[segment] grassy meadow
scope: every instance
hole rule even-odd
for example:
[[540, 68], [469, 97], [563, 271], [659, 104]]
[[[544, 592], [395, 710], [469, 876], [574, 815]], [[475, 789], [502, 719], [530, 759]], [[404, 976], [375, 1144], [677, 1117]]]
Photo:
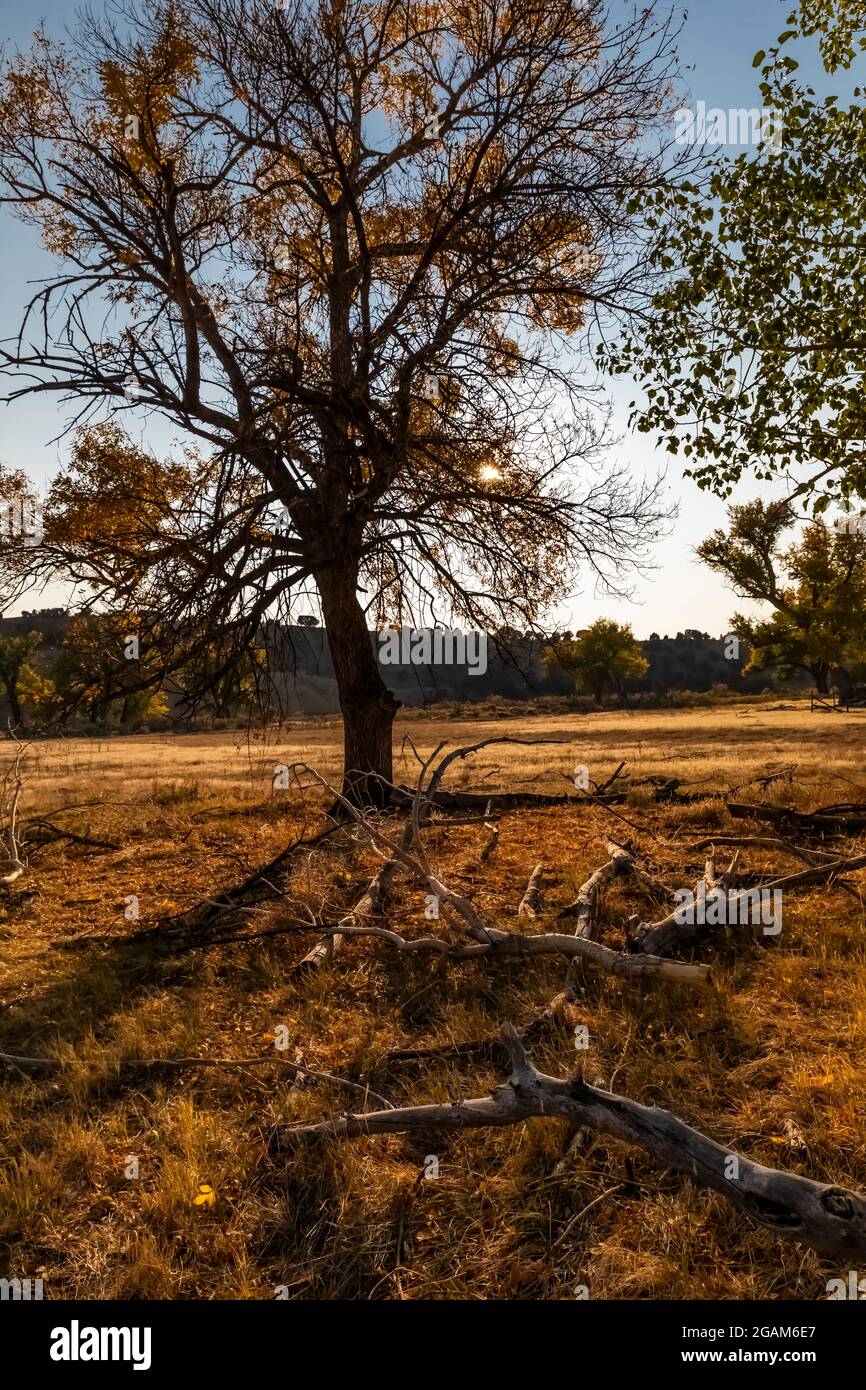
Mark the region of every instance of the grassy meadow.
[[[482, 1095], [504, 1078], [480, 1056], [398, 1060], [388, 1054], [492, 1037], [505, 1020], [526, 1028], [561, 988], [567, 964], [559, 957], [465, 962], [395, 953], [379, 940], [350, 939], [325, 971], [301, 976], [292, 969], [321, 933], [289, 925], [306, 912], [333, 921], [358, 900], [378, 861], [367, 845], [308, 851], [249, 919], [248, 931], [286, 931], [169, 955], [125, 945], [125, 937], [238, 883], [296, 838], [323, 826], [327, 801], [322, 791], [272, 788], [274, 765], [306, 761], [331, 781], [340, 775], [340, 721], [304, 719], [276, 731], [37, 741], [23, 755], [22, 830], [50, 824], [111, 848], [37, 835], [25, 874], [0, 896], [0, 1051], [68, 1062], [48, 1077], [4, 1067], [0, 1087], [0, 1276], [43, 1277], [46, 1298], [301, 1299], [573, 1299], [580, 1284], [596, 1299], [819, 1298], [840, 1268], [812, 1251], [754, 1226], [732, 1206], [636, 1150], [599, 1135], [569, 1136], [558, 1120], [442, 1136], [406, 1135], [274, 1146], [276, 1130], [352, 1108], [408, 1104]], [[866, 913], [866, 869], [835, 885], [809, 885], [785, 897], [783, 934], [767, 943], [739, 928], [702, 947], [699, 958], [713, 965], [713, 987], [702, 992], [659, 980], [629, 981], [585, 969], [573, 1011], [532, 1050], [540, 1070], [563, 1077], [582, 1064], [586, 1080], [672, 1112], [755, 1161], [866, 1192]], [[686, 786], [802, 808], [866, 800], [866, 714], [810, 713], [808, 704], [769, 700], [679, 710], [546, 715], [518, 706], [406, 714], [396, 731], [395, 780], [415, 782], [418, 753], [502, 735], [546, 742], [493, 745], [448, 770], [446, 788], [564, 792], [578, 762], [600, 782], [624, 759], [632, 776], [677, 775]], [[496, 850], [482, 863], [487, 830], [478, 822], [425, 834], [438, 873], [508, 931], [542, 931], [606, 857], [606, 836], [626, 838], [661, 884], [694, 887], [706, 855], [693, 844], [716, 834], [763, 832], [728, 816], [722, 799], [658, 806], [639, 788], [622, 807], [577, 804], [504, 811]], [[648, 884], [622, 880], [602, 892], [596, 938], [622, 950], [626, 919], [655, 920], [668, 909]], [[423, 890], [400, 878], [386, 917], [404, 936], [426, 931]], [[515, 914], [535, 864], [547, 869], [546, 913], [532, 923]], [[118, 1068], [118, 1060], [177, 1058], [267, 1059], [236, 1067]], [[738, 866], [753, 873], [796, 872], [797, 859], [748, 844]], [[280, 1024], [289, 1032], [287, 1058], [325, 1076], [297, 1079], [272, 1046]], [[590, 1050], [575, 1051], [575, 1025], [589, 1027]], [[790, 769], [783, 779], [757, 791], [749, 781]], [[440, 1175], [423, 1178], [431, 1154]], [[135, 896], [139, 920], [123, 915]]]

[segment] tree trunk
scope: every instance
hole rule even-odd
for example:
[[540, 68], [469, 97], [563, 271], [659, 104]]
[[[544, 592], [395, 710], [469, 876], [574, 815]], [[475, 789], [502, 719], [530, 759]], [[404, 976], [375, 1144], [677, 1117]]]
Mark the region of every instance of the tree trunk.
[[840, 698], [845, 700], [854, 686], [854, 682], [848, 670], [841, 666], [831, 669], [830, 676], [836, 686], [838, 687]]
[[388, 800], [393, 773], [392, 754], [392, 727], [395, 714], [400, 705], [383, 681], [364, 614], [357, 596], [357, 567], [349, 563], [320, 570], [316, 577], [337, 684], [344, 729], [343, 794], [356, 805], [384, 805]]
[[807, 668], [813, 676], [818, 694], [823, 695], [829, 694], [830, 666], [824, 663], [814, 663]]
[[6, 689], [7, 698], [9, 703], [12, 726], [17, 727], [22, 724], [22, 713], [17, 690], [17, 681], [14, 679], [8, 679], [4, 682]]

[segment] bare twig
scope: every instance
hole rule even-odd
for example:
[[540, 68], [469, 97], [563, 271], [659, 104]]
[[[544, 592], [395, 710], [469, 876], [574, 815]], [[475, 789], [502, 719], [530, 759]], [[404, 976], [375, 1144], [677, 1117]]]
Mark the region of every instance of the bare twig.
[[391, 1101], [364, 1085], [330, 1073], [310, 1068], [281, 1056], [278, 1052], [240, 1059], [204, 1057], [176, 1057], [133, 1059], [110, 1058], [100, 1059], [61, 1059], [46, 1057], [36, 1057], [0, 1052], [0, 1063], [28, 1074], [61, 1070], [73, 1067], [103, 1067], [129, 1069], [145, 1069], [207, 1067], [245, 1068], [252, 1066], [274, 1064], [287, 1068], [293, 1073], [317, 1080], [333, 1083], [371, 1097], [393, 1110]]

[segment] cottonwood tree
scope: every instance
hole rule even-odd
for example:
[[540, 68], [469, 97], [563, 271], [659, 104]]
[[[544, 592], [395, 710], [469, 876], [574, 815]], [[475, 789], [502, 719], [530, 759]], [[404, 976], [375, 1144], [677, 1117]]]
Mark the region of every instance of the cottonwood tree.
[[163, 716], [169, 711], [162, 690], [152, 688], [158, 683], [158, 671], [147, 671], [153, 656], [148, 650], [140, 651], [139, 616], [119, 613], [102, 614], [84, 611], [73, 616], [48, 674], [50, 686], [43, 694], [43, 707], [62, 723], [73, 713], [86, 713], [92, 723], [108, 720], [114, 712], [122, 725], [133, 719]]
[[642, 647], [633, 634], [630, 625], [620, 624], [612, 620], [600, 618], [584, 630], [577, 633], [573, 640], [557, 643], [549, 651], [547, 659], [549, 665], [559, 664], [574, 675], [579, 688], [591, 694], [599, 705], [607, 688], [611, 689], [623, 700], [626, 696], [628, 683], [643, 677], [650, 668]]
[[[63, 47], [39, 33], [32, 51], [7, 62], [0, 106], [0, 173], [4, 194], [62, 263], [28, 304], [19, 338], [5, 347], [5, 369], [19, 377], [9, 394], [50, 393], [75, 404], [71, 423], [85, 430], [48, 503], [44, 543], [9, 563], [19, 584], [64, 577], [88, 586], [89, 603], [138, 612], [154, 647], [165, 641], [164, 672], [218, 641], [222, 660], [199, 663], [213, 677], [259, 637], [262, 623], [315, 590], [328, 633], [344, 721], [346, 786], [356, 798], [377, 797], [391, 774], [391, 730], [396, 704], [381, 677], [367, 625], [443, 605], [450, 620], [482, 626], [543, 611], [581, 563], [608, 580], [639, 558], [664, 518], [656, 484], [634, 485], [623, 466], [604, 463], [605, 419], [581, 366], [581, 346], [595, 325], [643, 304], [649, 271], [629, 197], [657, 185], [670, 161], [657, 136], [669, 126], [674, 30], [656, 4], [606, 7], [600, 0], [346, 0], [293, 0], [278, 6], [244, 0], [145, 1], [85, 20]], [[158, 415], [169, 421], [173, 445], [156, 458], [130, 435]]]
[[858, 88], [847, 103], [836, 94], [819, 95], [798, 76], [797, 39], [816, 37], [828, 74], [853, 64], [866, 43], [866, 4], [861, 0], [805, 0], [773, 47], [755, 54], [763, 105], [773, 111], [776, 136], [754, 151], [717, 159], [707, 179], [653, 193], [654, 263], [668, 278], [640, 332], [627, 337], [612, 353], [614, 368], [638, 377], [647, 399], [634, 407], [638, 430], [655, 434], [671, 453], [681, 455], [699, 485], [727, 497], [743, 475], [782, 480], [791, 495], [807, 495], [817, 515], [835, 501], [866, 497], [866, 399], [863, 392], [864, 331], [861, 307], [866, 258], [862, 233], [866, 203], [866, 111]]
[[0, 636], [0, 682], [9, 706], [11, 725], [17, 727], [23, 725], [22, 696], [22, 685], [36, 676], [33, 663], [43, 637], [37, 630], [22, 634]]
[[853, 669], [866, 659], [866, 528], [855, 525], [833, 529], [819, 519], [806, 527], [800, 540], [784, 549], [780, 541], [796, 518], [788, 502], [769, 503], [757, 501], [729, 509], [729, 527], [720, 529], [696, 548], [701, 559], [726, 579], [738, 595], [772, 606], [770, 618], [750, 619], [737, 613], [731, 620], [731, 629], [749, 644], [750, 656], [744, 671], [774, 668], [786, 677], [801, 669], [811, 675], [820, 694], [829, 693], [831, 677], [848, 685]]

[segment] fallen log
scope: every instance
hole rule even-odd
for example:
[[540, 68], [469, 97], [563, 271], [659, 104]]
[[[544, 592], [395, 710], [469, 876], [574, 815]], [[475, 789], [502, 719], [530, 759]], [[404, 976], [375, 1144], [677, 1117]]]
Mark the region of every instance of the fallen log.
[[866, 867], [866, 854], [846, 858], [840, 858], [804, 870], [797, 874], [776, 878], [764, 884], [766, 889], [782, 888], [806, 885], [811, 883], [820, 882], [846, 872]]
[[488, 838], [480, 853], [479, 859], [481, 864], [486, 864], [497, 847], [499, 839], [499, 825], [498, 820], [492, 820], [492, 807], [489, 801], [485, 810], [485, 827], [488, 831]]
[[[682, 909], [679, 905], [663, 919], [653, 924], [640, 923], [632, 934], [632, 943], [643, 952], [664, 956], [678, 954], [702, 939], [713, 926], [703, 921], [681, 921]], [[726, 887], [736, 863], [736, 855], [725, 874], [717, 875], [714, 857], [711, 853], [705, 862], [703, 880], [697, 885], [696, 897], [706, 899], [715, 891]]]
[[518, 908], [518, 918], [535, 919], [543, 909], [543, 879], [544, 869], [542, 864], [538, 864], [532, 872], [526, 890]]
[[[616, 874], [634, 873], [635, 866], [632, 854], [622, 846], [610, 839], [605, 843], [609, 858], [580, 888], [573, 902], [560, 911], [557, 920], [566, 921], [574, 918], [574, 937], [591, 940], [599, 889]], [[575, 957], [571, 961], [567, 970], [563, 989], [552, 998], [533, 1026], [537, 1034], [561, 1016], [566, 1007], [573, 1002], [582, 973], [581, 957]]]
[[[519, 807], [577, 805], [588, 799], [584, 796], [558, 795], [525, 792], [491, 793], [450, 792], [440, 790], [432, 794], [424, 793], [424, 804], [447, 810], [472, 810], [485, 814], [491, 809], [511, 809]], [[391, 792], [391, 804], [402, 809], [411, 807], [416, 795], [409, 787], [397, 786]]]
[[[660, 922], [640, 925], [633, 936], [641, 951], [664, 956], [670, 953], [677, 954], [704, 934], [707, 924], [678, 921], [682, 909], [678, 908]], [[827, 881], [846, 872], [866, 867], [866, 854], [846, 858], [839, 858], [803, 870], [797, 873], [766, 880], [760, 886], [760, 891], [768, 893]], [[740, 904], [754, 889], [727, 894], [725, 911], [728, 921], [738, 921]], [[705, 893], [707, 897], [712, 889], [726, 886], [734, 867], [733, 861], [727, 874], [711, 883], [705, 878]]]
[[866, 806], [853, 805], [843, 809], [829, 808], [809, 813], [801, 812], [791, 808], [732, 802], [726, 802], [726, 809], [733, 819], [745, 819], [777, 824], [785, 824], [814, 832], [825, 831], [832, 833], [866, 829]]
[[316, 942], [310, 950], [293, 968], [297, 973], [306, 973], [323, 968], [331, 962], [334, 956], [342, 947], [347, 933], [345, 929], [358, 925], [378, 911], [389, 888], [397, 866], [393, 859], [386, 862], [372, 878], [360, 899], [347, 915]]
[[610, 857], [606, 863], [599, 867], [580, 888], [574, 900], [560, 911], [557, 920], [575, 919], [574, 935], [580, 937], [590, 937], [592, 929], [592, 923], [598, 892], [603, 885], [616, 875], [633, 872], [635, 866], [632, 854], [621, 846], [612, 841], [607, 841], [607, 851]]
[[717, 1143], [670, 1112], [589, 1086], [579, 1078], [564, 1080], [537, 1072], [514, 1029], [508, 1024], [501, 1031], [511, 1059], [511, 1077], [488, 1096], [468, 1100], [334, 1116], [319, 1123], [275, 1132], [276, 1145], [316, 1137], [346, 1138], [420, 1130], [448, 1132], [518, 1124], [532, 1118], [558, 1118], [638, 1147], [662, 1164], [683, 1172], [699, 1185], [715, 1190], [759, 1225], [788, 1240], [795, 1240], [822, 1253], [843, 1258], [866, 1255], [866, 1196], [756, 1163], [741, 1154]]
[[[410, 952], [431, 951], [461, 960], [489, 954], [521, 956], [549, 954], [560, 954], [570, 958], [581, 956], [597, 966], [618, 975], [637, 976], [658, 976], [688, 984], [707, 985], [710, 971], [704, 966], [675, 961], [662, 961], [646, 953], [618, 952], [582, 937], [553, 934], [525, 937], [497, 930], [488, 923], [467, 897], [450, 889], [432, 870], [421, 843], [419, 819], [423, 801], [420, 781], [409, 819], [399, 842], [383, 832], [307, 764], [298, 764], [297, 768], [309, 775], [335, 797], [349, 816], [368, 836], [370, 841], [390, 852], [389, 863], [397, 864], [438, 900], [441, 910], [472, 939], [474, 944], [460, 947], [436, 937], [405, 938], [395, 931], [382, 927], [343, 921], [322, 936], [333, 936], [369, 935], [387, 941], [397, 950]], [[618, 863], [629, 854], [616, 845]], [[411, 854], [406, 846], [415, 843], [416, 855]]]
[[332, 930], [344, 936], [366, 936], [385, 941], [399, 952], [440, 954], [454, 960], [472, 960], [482, 957], [520, 957], [558, 955], [568, 959], [582, 959], [599, 969], [618, 976], [637, 977], [658, 977], [677, 983], [705, 987], [711, 984], [710, 968], [701, 964], [662, 959], [643, 953], [620, 952], [584, 937], [555, 933], [524, 936], [486, 927], [487, 940], [458, 945], [441, 938], [426, 936], [408, 938], [389, 928], [369, 925], [339, 925]]

